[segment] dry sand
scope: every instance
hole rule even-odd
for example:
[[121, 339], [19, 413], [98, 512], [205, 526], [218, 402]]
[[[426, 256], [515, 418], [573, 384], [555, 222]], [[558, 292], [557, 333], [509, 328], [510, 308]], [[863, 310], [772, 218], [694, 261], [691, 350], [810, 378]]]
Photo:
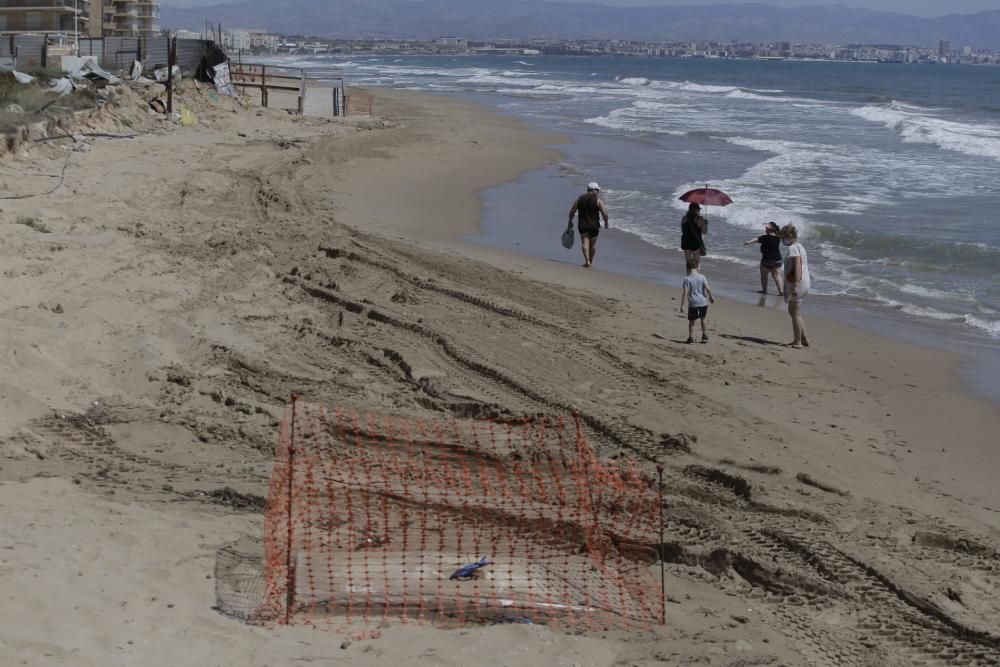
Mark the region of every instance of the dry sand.
[[[674, 289], [463, 244], [455, 237], [476, 230], [480, 190], [554, 158], [558, 137], [538, 135], [511, 119], [468, 104], [414, 94], [378, 92], [379, 117], [335, 121], [241, 108], [188, 87], [180, 99], [199, 113], [198, 127], [168, 129], [146, 115], [133, 95], [84, 123], [95, 131], [153, 130], [135, 139], [53, 142], [7, 158], [0, 169], [0, 196], [47, 190], [66, 163], [66, 183], [50, 196], [2, 201], [0, 447], [0, 665], [289, 665], [303, 663], [466, 665], [784, 664], [789, 665], [992, 665], [1000, 661], [1000, 456], [997, 406], [961, 396], [950, 356], [811, 319], [815, 350], [795, 353], [773, 344], [788, 337], [787, 315], [723, 302], [713, 309], [711, 345], [686, 346]], [[246, 626], [212, 611], [214, 552], [242, 535], [259, 533], [278, 415], [292, 390], [316, 400], [427, 417], [579, 411], [588, 419], [587, 437], [602, 454], [664, 463], [668, 482], [668, 624], [654, 636], [565, 635], [537, 627], [491, 627], [447, 632], [407, 625], [342, 647], [343, 636], [302, 626], [272, 630]], [[14, 222], [31, 215], [50, 232]]]

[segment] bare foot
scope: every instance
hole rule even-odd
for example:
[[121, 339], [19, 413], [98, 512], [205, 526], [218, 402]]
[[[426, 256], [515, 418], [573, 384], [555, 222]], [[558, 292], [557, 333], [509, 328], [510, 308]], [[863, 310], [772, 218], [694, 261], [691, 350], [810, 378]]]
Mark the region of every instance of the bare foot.
[[784, 346], [789, 347], [795, 349], [803, 349], [803, 345], [800, 344], [795, 342], [790, 342], [792, 343], [788, 343]]

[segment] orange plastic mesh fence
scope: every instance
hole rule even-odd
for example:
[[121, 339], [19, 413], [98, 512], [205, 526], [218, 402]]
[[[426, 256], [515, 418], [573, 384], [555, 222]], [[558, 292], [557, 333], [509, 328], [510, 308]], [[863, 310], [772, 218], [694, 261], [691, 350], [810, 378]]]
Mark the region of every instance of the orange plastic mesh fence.
[[289, 404], [282, 423], [265, 519], [264, 552], [264, 599], [256, 615], [261, 620], [282, 623], [326, 621], [340, 623], [388, 618], [426, 622], [447, 627], [502, 621], [534, 622], [577, 629], [645, 630], [661, 619], [663, 600], [660, 577], [654, 572], [660, 505], [656, 480], [629, 464], [599, 460], [585, 440], [577, 420], [545, 417], [500, 421], [453, 420], [430, 421], [348, 412], [298, 400]]

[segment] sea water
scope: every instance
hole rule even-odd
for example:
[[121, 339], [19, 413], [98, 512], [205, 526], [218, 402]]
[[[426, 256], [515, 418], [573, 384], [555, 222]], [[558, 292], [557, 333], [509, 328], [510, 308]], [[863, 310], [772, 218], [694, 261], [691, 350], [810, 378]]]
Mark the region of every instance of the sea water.
[[[847, 319], [881, 322], [881, 329], [914, 340], [961, 344], [969, 354], [996, 354], [1000, 337], [1000, 67], [613, 57], [386, 57], [305, 59], [301, 64], [342, 65], [351, 84], [434, 91], [476, 99], [575, 138], [562, 163], [485, 194], [487, 240], [548, 257], [562, 251], [557, 238], [573, 195], [592, 179], [600, 182], [616, 228], [663, 252], [677, 252], [683, 191], [706, 185], [726, 191], [735, 202], [726, 208], [710, 208], [709, 259], [712, 266], [736, 286], [744, 276], [748, 294], [758, 287], [756, 246], [744, 247], [743, 242], [760, 234], [765, 221], [796, 224], [809, 255], [817, 301], [840, 305]], [[642, 277], [663, 280], [649, 251], [643, 250]], [[1000, 377], [979, 377], [980, 388], [993, 395], [1000, 393]]]

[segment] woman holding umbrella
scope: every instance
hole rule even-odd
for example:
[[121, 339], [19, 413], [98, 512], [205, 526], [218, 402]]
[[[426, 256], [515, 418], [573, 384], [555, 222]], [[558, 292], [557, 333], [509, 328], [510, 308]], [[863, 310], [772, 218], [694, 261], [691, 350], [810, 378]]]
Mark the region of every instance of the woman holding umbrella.
[[687, 212], [681, 222], [681, 248], [684, 252], [686, 262], [699, 262], [701, 257], [704, 253], [704, 242], [702, 237], [707, 231], [707, 221], [700, 214], [700, 205], [696, 203], [690, 203]]
[[681, 223], [681, 247], [685, 254], [685, 260], [698, 262], [706, 253], [703, 237], [707, 232], [708, 223], [707, 218], [700, 215], [701, 205], [726, 206], [734, 202], [727, 194], [719, 190], [707, 186], [688, 191], [678, 198], [682, 201], [689, 204], [688, 211]]

